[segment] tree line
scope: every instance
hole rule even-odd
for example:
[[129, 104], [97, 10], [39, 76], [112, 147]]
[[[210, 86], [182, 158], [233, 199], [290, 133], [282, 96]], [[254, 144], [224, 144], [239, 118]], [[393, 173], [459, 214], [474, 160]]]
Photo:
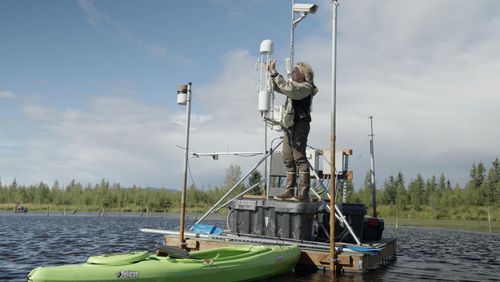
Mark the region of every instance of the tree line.
[[[385, 212], [392, 216], [406, 216], [412, 213], [428, 213], [428, 217], [436, 218], [467, 219], [478, 218], [485, 219], [487, 210], [500, 207], [500, 162], [497, 157], [487, 170], [483, 162], [474, 163], [470, 171], [468, 180], [463, 188], [456, 184], [452, 186], [450, 180], [443, 174], [425, 179], [419, 174], [415, 179], [411, 179], [407, 184], [402, 173], [398, 173], [394, 176], [388, 176], [383, 185], [377, 192], [377, 205], [385, 205], [391, 208]], [[370, 173], [367, 173], [363, 187], [359, 192], [350, 194], [351, 201], [365, 204], [368, 208], [372, 208], [372, 190], [370, 182]]]
[[[17, 203], [34, 206], [39, 209], [51, 206], [69, 206], [73, 209], [80, 209], [90, 211], [103, 209], [125, 211], [139, 211], [143, 210], [156, 211], [167, 211], [171, 209], [177, 209], [180, 205], [181, 192], [175, 189], [144, 187], [137, 186], [125, 187], [119, 183], [111, 183], [104, 178], [99, 184], [91, 184], [83, 185], [73, 179], [67, 186], [61, 186], [57, 180], [50, 186], [43, 182], [33, 185], [19, 185], [15, 178], [10, 185], [5, 185], [0, 182], [0, 204], [3, 204], [4, 209], [9, 209]], [[226, 171], [225, 183], [219, 187], [211, 187], [202, 190], [193, 185], [187, 189], [186, 202], [187, 208], [206, 208], [214, 203], [235, 183], [241, 178], [241, 167], [232, 164]], [[242, 191], [244, 185], [239, 185], [232, 196]]]
[[[382, 186], [377, 188], [377, 204], [380, 208], [380, 216], [409, 216], [416, 214], [434, 218], [455, 218], [459, 219], [482, 218], [486, 217], [486, 211], [476, 207], [495, 208], [500, 207], [500, 162], [498, 158], [492, 162], [490, 167], [486, 168], [483, 162], [474, 163], [470, 171], [468, 181], [465, 186], [461, 187], [457, 184], [452, 186], [450, 180], [443, 174], [425, 179], [419, 174], [407, 183], [402, 173], [389, 176], [384, 182]], [[63, 187], [56, 181], [50, 186], [42, 182], [30, 186], [18, 185], [15, 178], [11, 184], [5, 185], [0, 182], [0, 204], [13, 204], [18, 203], [35, 205], [39, 207], [48, 206], [60, 206], [83, 207], [87, 210], [108, 209], [131, 211], [145, 210], [156, 211], [162, 211], [176, 209], [180, 206], [180, 191], [171, 189], [134, 186], [130, 187], [124, 187], [118, 183], [110, 183], [104, 179], [98, 184], [89, 184], [85, 186], [73, 180], [67, 185]], [[226, 169], [224, 182], [221, 186], [199, 189], [193, 184], [188, 188], [186, 196], [186, 207], [193, 209], [205, 209], [211, 206], [223, 196], [242, 177], [241, 168], [237, 165], [231, 165]], [[362, 203], [366, 206], [368, 211], [372, 208], [372, 191], [369, 171], [361, 188], [354, 190], [350, 181], [348, 184], [348, 203]], [[256, 170], [250, 176], [247, 182], [240, 184], [230, 196], [234, 196], [261, 180], [263, 176]], [[252, 193], [257, 194], [262, 193], [257, 186]], [[340, 201], [342, 197], [336, 197]]]

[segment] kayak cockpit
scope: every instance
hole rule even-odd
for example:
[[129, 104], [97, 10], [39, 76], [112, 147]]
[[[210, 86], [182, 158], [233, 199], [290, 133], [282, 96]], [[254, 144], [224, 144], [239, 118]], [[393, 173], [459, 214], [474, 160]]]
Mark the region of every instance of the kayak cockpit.
[[221, 248], [209, 250], [190, 252], [190, 259], [215, 259], [218, 261], [222, 261], [232, 259], [230, 260], [238, 259], [261, 254], [272, 251], [271, 249], [266, 247], [259, 246], [255, 246], [255, 248], [242, 249], [234, 248]]
[[104, 254], [97, 256], [92, 256], [88, 258], [87, 263], [91, 264], [100, 265], [111, 265], [115, 266], [122, 265], [126, 265], [138, 262], [146, 259], [150, 254], [146, 251], [134, 251], [129, 253], [122, 253]]

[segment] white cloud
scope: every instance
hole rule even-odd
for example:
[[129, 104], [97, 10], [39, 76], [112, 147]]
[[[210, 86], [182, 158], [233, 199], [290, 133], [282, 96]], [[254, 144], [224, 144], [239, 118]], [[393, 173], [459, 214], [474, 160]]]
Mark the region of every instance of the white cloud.
[[23, 113], [27, 115], [28, 117], [41, 121], [48, 122], [52, 121], [57, 120], [57, 113], [55, 110], [38, 105], [34, 104], [27, 104], [23, 106]]
[[[356, 185], [361, 185], [366, 172], [369, 168], [368, 125], [368, 115], [374, 115], [376, 161], [380, 180], [401, 170], [408, 179], [420, 173], [428, 177], [442, 172], [453, 181], [463, 185], [467, 178], [471, 163], [481, 160], [487, 163], [499, 156], [500, 148], [497, 141], [500, 137], [495, 121], [500, 119], [500, 112], [496, 109], [500, 103], [498, 74], [500, 70], [500, 38], [491, 35], [500, 30], [498, 15], [500, 3], [492, 1], [482, 1], [485, 5], [469, 2], [441, 1], [425, 6], [421, 2], [399, 1], [355, 1], [340, 3], [339, 16], [337, 102], [337, 145], [354, 147], [354, 154], [351, 164], [357, 174]], [[331, 59], [330, 42], [324, 39], [310, 36], [297, 43], [297, 58], [311, 62], [316, 71], [320, 92], [314, 102], [314, 118], [311, 135], [311, 142], [319, 140], [323, 147], [328, 145], [329, 120]]]
[[[185, 121], [185, 107], [180, 107], [178, 111], [172, 112], [155, 105], [149, 105], [130, 97], [122, 87], [120, 93], [126, 93], [121, 96], [99, 96], [91, 98], [90, 104], [82, 109], [60, 109], [50, 108], [33, 102], [23, 105], [23, 113], [37, 124], [37, 130], [22, 144], [24, 153], [22, 158], [12, 158], [8, 163], [15, 164], [12, 169], [23, 170], [23, 183], [35, 183], [42, 180], [51, 184], [55, 179], [67, 184], [73, 178], [84, 183], [89, 182], [96, 183], [103, 178], [129, 185], [134, 184], [180, 188], [182, 170], [183, 150], [178, 147], [184, 147]], [[255, 59], [250, 56], [247, 51], [234, 50], [221, 59], [224, 65], [223, 71], [215, 81], [207, 85], [193, 85], [193, 110], [191, 118], [191, 144], [190, 151], [203, 152], [226, 151], [263, 151], [263, 125], [257, 107], [256, 85], [252, 74], [255, 70]], [[190, 159], [192, 170], [196, 182], [199, 186], [218, 185], [223, 182], [225, 169], [232, 163], [240, 164], [244, 172], [254, 164], [256, 158], [240, 158], [227, 156], [215, 162], [209, 158]], [[197, 113], [196, 108], [203, 108], [206, 113]]]
[[[192, 133], [191, 137], [192, 151], [199, 152], [244, 151], [264, 152], [264, 124], [261, 120], [257, 105], [256, 79], [257, 75], [255, 68], [256, 58], [252, 57], [247, 50], [233, 50], [221, 58], [223, 69], [219, 76], [212, 82], [207, 85], [193, 86], [193, 104], [199, 103], [212, 115], [212, 119]], [[219, 185], [224, 179], [224, 171], [231, 164], [241, 165], [243, 174], [254, 166], [260, 157], [245, 158], [232, 156], [225, 156], [214, 162], [211, 158], [191, 159], [192, 171], [199, 185], [204, 184]], [[271, 138], [273, 134], [269, 132]]]
[[[33, 133], [31, 138], [24, 142], [25, 157], [23, 167], [33, 179], [24, 179], [28, 184], [42, 180], [50, 182], [56, 179], [66, 183], [74, 178], [80, 181], [94, 183], [103, 178], [129, 185], [135, 184], [179, 188], [181, 167], [178, 160], [182, 158], [182, 151], [175, 145], [184, 145], [184, 124], [179, 124], [174, 118], [182, 113], [171, 112], [159, 107], [144, 104], [138, 101], [121, 97], [94, 97], [89, 107], [81, 110], [67, 109], [61, 111], [33, 104], [25, 105], [23, 111], [29, 117], [41, 126], [41, 130]], [[209, 116], [194, 113], [191, 121], [194, 129], [211, 120]]]
[[0, 91], [0, 98], [11, 99], [15, 98], [16, 96], [13, 92], [9, 91]]
[[[257, 104], [256, 83], [255, 81], [256, 73], [255, 69], [256, 59], [250, 56], [248, 50], [235, 50], [230, 52], [221, 59], [223, 66], [223, 70], [216, 80], [208, 85], [202, 85], [195, 98], [199, 100], [203, 105], [210, 108], [213, 112], [214, 116], [234, 125], [233, 122], [246, 124], [253, 121], [258, 117]], [[194, 103], [198, 102], [195, 99]]]

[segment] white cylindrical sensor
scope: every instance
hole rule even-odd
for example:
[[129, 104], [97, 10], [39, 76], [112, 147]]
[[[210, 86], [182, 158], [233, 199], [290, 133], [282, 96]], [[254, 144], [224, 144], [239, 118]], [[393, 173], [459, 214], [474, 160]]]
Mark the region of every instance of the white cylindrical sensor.
[[267, 65], [270, 61], [273, 50], [273, 43], [270, 39], [266, 39], [261, 42], [259, 52], [260, 50], [259, 67], [258, 104], [258, 110], [263, 114], [269, 112], [271, 107], [271, 99], [272, 87], [269, 75], [267, 69]]
[[260, 90], [259, 92], [258, 103], [258, 107], [259, 111], [264, 112], [269, 112], [270, 110], [270, 94], [268, 91], [264, 90]]
[[262, 41], [260, 45], [260, 53], [267, 53], [272, 54], [273, 52], [273, 42], [271, 40], [267, 39], [266, 39]]
[[185, 93], [178, 93], [177, 96], [177, 104], [182, 105], [186, 105], [187, 101], [187, 94]]
[[285, 61], [285, 69], [288, 75], [290, 75], [292, 71], [292, 63], [290, 58], [286, 58]]
[[186, 105], [187, 103], [187, 98], [188, 86], [184, 84], [180, 85], [179, 86], [177, 92], [177, 104], [182, 105]]

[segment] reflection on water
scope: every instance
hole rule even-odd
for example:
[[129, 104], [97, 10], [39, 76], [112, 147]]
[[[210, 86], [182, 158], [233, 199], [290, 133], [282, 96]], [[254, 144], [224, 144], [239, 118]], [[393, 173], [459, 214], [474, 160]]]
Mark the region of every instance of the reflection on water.
[[[84, 262], [89, 256], [104, 253], [138, 250], [153, 250], [162, 239], [161, 235], [144, 234], [138, 231], [142, 227], [169, 229], [178, 229], [178, 217], [168, 217], [110, 216], [105, 217], [87, 216], [71, 216], [0, 213], [0, 281], [26, 281], [26, 277], [30, 270], [37, 266]], [[398, 247], [397, 260], [391, 264], [368, 272], [362, 275], [354, 274], [344, 274], [331, 279], [328, 275], [321, 272], [311, 273], [289, 273], [265, 280], [275, 282], [284, 281], [409, 281], [430, 280], [455, 281], [459, 280], [476, 281], [498, 281], [500, 274], [500, 235], [476, 232], [405, 227], [398, 230], [388, 226], [383, 236], [398, 238]], [[211, 224], [216, 223], [221, 227], [225, 225], [225, 220], [212, 220]], [[189, 220], [187, 226], [193, 223]]]

